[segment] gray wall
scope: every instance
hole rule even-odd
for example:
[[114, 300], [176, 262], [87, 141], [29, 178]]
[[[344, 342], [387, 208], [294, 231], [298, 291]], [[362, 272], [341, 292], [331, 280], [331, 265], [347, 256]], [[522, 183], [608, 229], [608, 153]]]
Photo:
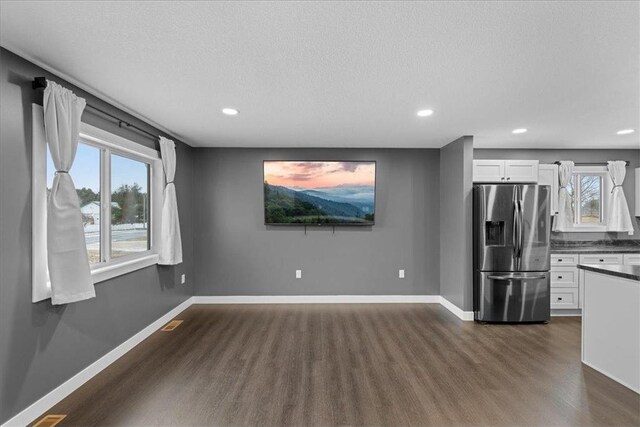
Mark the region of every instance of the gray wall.
[[464, 310], [469, 311], [473, 309], [472, 258], [472, 181], [473, 137], [465, 136], [451, 143], [440, 149], [440, 292], [442, 296], [455, 305]]
[[[196, 201], [196, 295], [281, 295], [408, 294], [439, 295], [439, 150], [416, 149], [197, 149], [196, 164], [196, 180], [198, 187]], [[303, 227], [264, 226], [262, 161], [269, 160], [377, 160], [376, 224], [371, 227], [336, 227], [335, 235], [329, 227], [309, 227], [305, 236]], [[295, 269], [303, 269], [303, 279], [295, 279]], [[398, 269], [406, 269], [406, 279], [398, 279]]]
[[552, 233], [552, 239], [565, 240], [596, 240], [605, 239], [609, 240], [622, 239], [640, 239], [638, 218], [634, 217], [635, 213], [635, 168], [640, 167], [640, 149], [632, 150], [564, 150], [542, 149], [538, 150], [522, 149], [507, 150], [501, 149], [475, 149], [474, 154], [474, 159], [512, 159], [535, 160], [549, 164], [559, 160], [571, 160], [577, 163], [601, 162], [605, 163], [609, 160], [630, 160], [623, 188], [627, 200], [634, 225], [634, 236], [627, 233]]
[[[0, 259], [0, 393], [0, 424], [17, 413], [188, 298], [193, 293], [193, 196], [192, 191], [194, 150], [177, 141], [177, 170], [176, 181], [185, 263], [175, 267], [150, 267], [96, 285], [97, 298], [54, 308], [48, 301], [31, 304], [31, 103], [42, 103], [42, 93], [31, 90], [31, 80], [36, 76], [45, 76], [73, 90], [89, 102], [149, 131], [159, 133], [153, 128], [61, 80], [2, 48], [0, 52]], [[85, 112], [83, 119], [88, 123], [156, 149], [158, 143], [132, 130], [118, 129], [117, 124]], [[189, 280], [186, 286], [179, 285], [179, 275], [184, 272]]]

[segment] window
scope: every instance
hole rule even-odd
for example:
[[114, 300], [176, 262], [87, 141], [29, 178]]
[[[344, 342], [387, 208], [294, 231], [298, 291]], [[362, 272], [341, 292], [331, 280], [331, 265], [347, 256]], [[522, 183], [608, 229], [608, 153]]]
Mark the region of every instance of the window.
[[113, 154], [111, 154], [111, 205], [110, 210], [111, 214], [111, 258], [116, 258], [151, 250], [149, 231], [149, 176], [150, 164]]
[[[156, 243], [159, 239], [164, 181], [164, 175], [158, 151], [140, 145], [97, 128], [82, 123], [80, 138], [75, 160], [70, 171], [77, 191], [84, 229], [86, 246], [93, 278], [95, 283], [141, 268], [157, 263], [158, 257]], [[44, 132], [39, 130], [36, 115], [34, 111], [33, 160], [33, 281], [48, 281], [46, 243], [46, 200], [53, 181], [55, 170], [48, 148], [44, 140]], [[39, 115], [43, 114], [40, 106]]]
[[571, 200], [572, 209], [574, 214], [574, 231], [578, 232], [593, 231], [597, 231], [601, 232], [606, 230], [607, 222], [606, 214], [612, 187], [612, 182], [606, 167], [594, 167], [578, 166], [574, 168], [573, 176], [567, 187]]

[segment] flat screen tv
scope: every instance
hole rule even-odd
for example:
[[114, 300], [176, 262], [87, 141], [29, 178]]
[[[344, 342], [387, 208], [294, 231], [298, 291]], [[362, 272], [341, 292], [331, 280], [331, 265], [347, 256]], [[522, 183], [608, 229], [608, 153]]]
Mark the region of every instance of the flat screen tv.
[[266, 225], [357, 225], [372, 226], [375, 221], [375, 195], [376, 161], [272, 161], [264, 161], [264, 212]]

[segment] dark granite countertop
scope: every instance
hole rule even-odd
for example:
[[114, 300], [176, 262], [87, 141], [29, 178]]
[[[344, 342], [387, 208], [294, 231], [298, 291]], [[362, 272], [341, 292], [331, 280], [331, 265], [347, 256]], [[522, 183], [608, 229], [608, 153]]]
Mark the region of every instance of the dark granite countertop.
[[550, 248], [552, 253], [636, 253], [640, 253], [640, 240], [623, 239], [625, 240], [606, 240], [584, 241], [551, 241], [551, 246]]
[[618, 277], [634, 280], [640, 281], [640, 265], [617, 265], [609, 264], [611, 265], [593, 264], [579, 264], [578, 268], [585, 270]]

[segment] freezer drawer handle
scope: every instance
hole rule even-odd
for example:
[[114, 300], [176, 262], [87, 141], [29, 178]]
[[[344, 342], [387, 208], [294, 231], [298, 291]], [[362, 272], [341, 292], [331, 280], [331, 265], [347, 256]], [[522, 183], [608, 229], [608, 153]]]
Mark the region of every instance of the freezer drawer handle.
[[506, 281], [511, 280], [526, 280], [539, 279], [543, 279], [547, 276], [543, 275], [531, 276], [500, 276], [490, 275], [489, 274], [488, 279], [495, 280], [502, 280]]

